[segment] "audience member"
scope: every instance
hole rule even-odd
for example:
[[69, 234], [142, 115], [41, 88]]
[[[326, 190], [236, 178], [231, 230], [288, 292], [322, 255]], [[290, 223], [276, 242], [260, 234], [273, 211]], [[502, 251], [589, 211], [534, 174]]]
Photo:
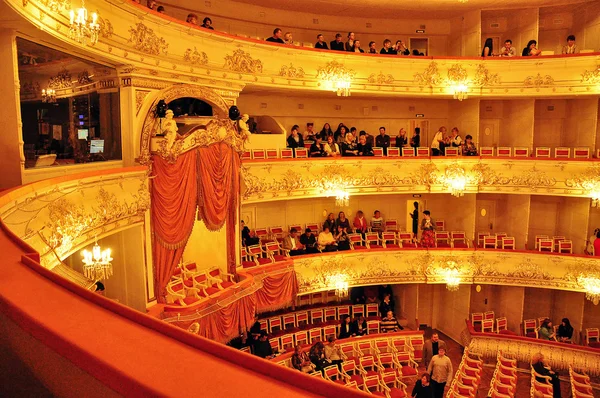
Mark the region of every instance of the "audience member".
[[387, 293], [389, 294], [385, 294], [385, 295], [379, 306], [379, 311], [381, 315], [381, 317], [383, 317], [390, 312], [394, 312], [394, 306], [392, 301], [391, 300], [391, 294]]
[[337, 243], [334, 238], [328, 227], [324, 226], [323, 231], [319, 235], [317, 241], [318, 246], [320, 251], [328, 252], [337, 250]]
[[560, 325], [559, 326], [557, 332], [557, 340], [561, 342], [571, 342], [572, 336], [573, 336], [574, 328], [572, 327], [568, 318], [563, 318]]
[[550, 340], [555, 339], [555, 334], [553, 330], [553, 326], [551, 320], [549, 319], [545, 319], [539, 329], [539, 338], [543, 340]]
[[421, 222], [422, 237], [421, 238], [421, 246], [425, 248], [435, 247], [435, 236], [434, 232], [435, 228], [435, 221], [431, 218], [429, 209], [423, 212], [423, 218]]
[[399, 324], [392, 311], [388, 311], [385, 317], [382, 318], [380, 322], [380, 330], [382, 333], [395, 332], [399, 330], [403, 330], [404, 328]]
[[374, 156], [373, 149], [371, 145], [367, 143], [367, 140], [365, 135], [361, 135], [359, 138], [359, 142], [357, 146], [358, 154], [358, 156]]
[[306, 253], [318, 253], [317, 245], [316, 243], [316, 239], [310, 228], [306, 228], [305, 232], [300, 238], [300, 243], [305, 247]]
[[194, 25], [197, 25], [198, 21], [198, 17], [196, 14], [192, 13], [188, 14], [188, 15], [186, 19], [186, 22]]
[[370, 222], [372, 231], [380, 233], [384, 231], [384, 221], [379, 210], [375, 210], [374, 215]]
[[355, 230], [356, 233], [361, 233], [364, 238], [364, 234], [368, 231], [367, 221], [365, 217], [364, 218], [364, 214], [360, 209], [356, 214], [355, 218], [353, 222], [353, 226]]
[[419, 50], [417, 49], [413, 49], [412, 54], [414, 56], [420, 56]]
[[334, 139], [332, 135], [327, 136], [327, 141], [324, 146], [324, 150], [326, 154], [326, 156], [330, 157], [334, 157], [341, 156], [340, 148], [339, 148], [338, 144], [334, 142]]
[[354, 52], [355, 48], [354, 49], [355, 36], [354, 32], [349, 32], [347, 38], [348, 39], [346, 43], [345, 44], [345, 51], [350, 52]]
[[426, 340], [423, 347], [423, 359], [426, 369], [431, 361], [434, 356], [438, 355], [440, 348], [447, 349], [445, 341], [441, 340], [437, 332], [434, 332], [431, 337], [431, 339]]
[[316, 365], [312, 363], [306, 352], [302, 351], [301, 347], [298, 343], [295, 347], [294, 353], [291, 359], [292, 366], [296, 369], [304, 373], [310, 373], [314, 371], [316, 367]]
[[[390, 295], [390, 300], [392, 303], [392, 308], [394, 307], [393, 302], [394, 302], [393, 297], [393, 291], [391, 285], [387, 284], [383, 284], [385, 285], [379, 285], [378, 288], [378, 294], [377, 299], [378, 297], [379, 301], [383, 301], [386, 295]], [[383, 316], [384, 314], [380, 315]]]
[[375, 146], [383, 148], [383, 152], [386, 157], [387, 155], [387, 149], [390, 145], [390, 137], [386, 134], [386, 130], [383, 126], [379, 128], [379, 136], [377, 136], [375, 142]]
[[502, 48], [499, 53], [499, 56], [512, 57], [516, 56], [516, 52], [514, 47], [512, 47], [512, 40], [508, 39], [506, 40], [505, 41], [504, 45]]
[[596, 234], [596, 238], [593, 243], [594, 252], [594, 256], [600, 256], [600, 229]]
[[398, 135], [395, 140], [395, 146], [399, 148], [407, 147], [408, 145], [408, 139], [406, 131], [404, 128], [400, 128]]
[[451, 361], [445, 354], [445, 348], [439, 346], [438, 355], [434, 356], [429, 363], [427, 370], [427, 372], [431, 374], [431, 382], [434, 392], [434, 398], [444, 398], [444, 390], [447, 384], [451, 384], [454, 372]]
[[147, 7], [150, 9], [154, 10], [156, 8], [157, 4], [155, 0], [147, 0]]
[[343, 42], [342, 41], [342, 35], [339, 33], [337, 33], [334, 40], [330, 42], [330, 49], [336, 51], [345, 51], [345, 46]]
[[156, 11], [159, 13], [165, 13], [165, 9], [164, 6], [158, 6]]
[[373, 54], [377, 54], [376, 46], [376, 42], [375, 41], [371, 41], [370, 43], [369, 41], [369, 53]]
[[530, 40], [527, 45], [523, 50], [522, 52], [522, 56], [539, 56], [541, 53], [541, 49], [540, 51], [537, 47], [537, 41], [535, 40]]
[[269, 359], [273, 357], [273, 351], [270, 343], [267, 338], [267, 334], [265, 331], [261, 331], [259, 340], [255, 343], [254, 348], [254, 355], [258, 356], [262, 358]]
[[284, 238], [282, 243], [283, 249], [288, 250], [291, 257], [292, 256], [307, 254], [303, 244], [300, 241], [297, 236], [297, 232], [296, 228], [291, 228], [289, 235]]
[[423, 373], [420, 379], [416, 381], [411, 394], [411, 398], [434, 398], [434, 393], [433, 388], [430, 383], [430, 377], [429, 373]]
[[477, 156], [478, 154], [477, 149], [475, 145], [472, 140], [472, 136], [470, 135], [466, 135], [464, 145], [463, 143], [462, 151], [462, 155], [465, 156]]
[[459, 131], [457, 127], [454, 127], [451, 131], [451, 135], [449, 138], [449, 144], [450, 146], [459, 148], [461, 147], [463, 143], [462, 139], [459, 134]]
[[414, 209], [412, 213], [409, 213], [410, 216], [412, 220], [412, 231], [414, 239], [418, 238], [417, 237], [418, 231], [418, 218], [419, 220], [418, 212], [418, 208], [419, 204], [416, 200], [415, 202], [413, 202]]
[[350, 244], [348, 236], [347, 229], [346, 228], [342, 226], [338, 226], [337, 228], [337, 232], [335, 236], [335, 239], [337, 243], [337, 247], [339, 251], [351, 250], [350, 249]]
[[358, 152], [357, 145], [352, 134], [351, 133], [347, 133], [345, 139], [345, 140], [342, 144], [342, 156], [358, 156]]
[[402, 40], [397, 40], [395, 47], [395, 49], [398, 55], [410, 55], [410, 51], [406, 46]]
[[257, 244], [261, 242], [259, 238], [255, 236], [254, 231], [252, 231], [246, 226], [245, 225], [244, 220], [241, 220], [242, 245], [247, 246], [252, 246]]
[[[361, 130], [359, 134], [359, 136], [364, 136], [366, 137], [366, 141], [369, 145], [374, 146], [374, 137], [367, 132], [363, 130]], [[353, 136], [356, 136], [354, 133]]]
[[333, 364], [337, 365], [339, 369], [341, 369], [341, 365], [343, 361], [343, 355], [340, 346], [336, 342], [336, 338], [333, 336], [329, 336], [327, 340], [328, 344], [324, 348], [325, 355], [325, 359], [330, 363], [328, 364]]
[[355, 40], [354, 43], [354, 48], [353, 52], [358, 53], [364, 53], [364, 51], [361, 47], [360, 42], [359, 40]]
[[352, 322], [353, 334], [353, 335], [358, 336], [363, 336], [367, 334], [367, 323], [366, 319], [363, 315], [359, 315], [361, 316], [354, 318], [356, 319]]
[[416, 148], [420, 147], [420, 128], [416, 127], [414, 131], [410, 141], [410, 145], [412, 148]]
[[97, 281], [94, 286], [95, 290], [93, 291], [99, 295], [104, 296], [105, 294], [105, 286], [102, 282], [98, 281]]
[[309, 358], [314, 365], [316, 371], [321, 371], [330, 364], [326, 359], [324, 349], [324, 345], [322, 341], [318, 341], [314, 343], [309, 352]]
[[484, 57], [489, 57], [497, 55], [493, 53], [493, 39], [491, 38], [487, 38], [484, 45], [481, 56]]
[[203, 28], [213, 30], [215, 29], [212, 26], [212, 22], [211, 18], [207, 17], [205, 17], [201, 26]]
[[349, 315], [345, 315], [342, 320], [341, 322], [339, 335], [339, 339], [343, 339], [351, 337], [354, 335], [351, 322], [351, 319]]
[[287, 139], [287, 147], [290, 148], [304, 148], [304, 142], [302, 136], [298, 133], [299, 129], [299, 125], [294, 125], [291, 130], [291, 132]]
[[286, 32], [283, 39], [285, 44], [289, 45], [293, 45], [294, 44], [292, 34], [291, 32]]
[[444, 143], [445, 143], [444, 139], [446, 132], [446, 127], [442, 126], [435, 135], [433, 139], [431, 144], [431, 148], [432, 156], [439, 156], [444, 154], [443, 149], [444, 151]]
[[562, 49], [561, 53], [564, 54], [575, 54], [579, 53], [579, 49], [575, 43], [576, 39], [574, 35], [569, 35], [567, 38], [567, 45], [563, 46]]
[[364, 287], [360, 286], [358, 286], [350, 289], [350, 297], [353, 304], [365, 304], [366, 300], [365, 295], [365, 291]]
[[323, 34], [318, 34], [317, 37], [317, 41], [315, 45], [315, 48], [319, 49], [323, 49], [328, 50], [329, 48], [327, 44], [324, 40], [324, 38]]
[[282, 38], [282, 31], [280, 28], [276, 28], [273, 32], [273, 36], [266, 39], [267, 42], [279, 43], [280, 44], [285, 44], [284, 40]]
[[255, 314], [254, 318], [254, 322], [252, 326], [250, 328], [248, 332], [250, 333], [248, 333], [250, 337], [250, 344], [254, 346], [259, 339], [262, 333], [261, 326], [258, 315]]
[[336, 221], [334, 213], [329, 213], [323, 225], [323, 229], [325, 229], [325, 227], [329, 228], [330, 231], [335, 230], [336, 225]]
[[328, 136], [333, 136], [334, 133], [333, 132], [331, 128], [329, 123], [325, 123], [319, 134], [320, 134], [323, 140], [326, 140]]
[[342, 226], [348, 230], [350, 230], [350, 223], [348, 219], [346, 217], [344, 212], [342, 211], [340, 211], [338, 215], [338, 217], [336, 221], [336, 227]]
[[340, 123], [337, 128], [333, 135], [333, 136], [335, 140], [338, 144], [343, 144], [341, 143], [345, 142], [346, 137], [345, 137], [348, 132], [348, 128], [342, 123]]
[[[314, 140], [316, 135], [317, 135], [314, 131], [314, 123], [310, 122], [306, 124], [308, 125], [307, 126], [306, 130], [303, 134], [303, 137], [305, 141], [308, 140]], [[323, 138], [324, 140], [327, 138]]]
[[311, 144], [309, 151], [310, 157], [324, 157], [328, 156], [324, 149], [322, 144], [322, 140], [320, 136], [316, 136], [316, 137], [315, 141]]
[[[560, 382], [558, 374], [557, 374], [544, 364], [544, 356], [540, 353], [533, 354], [532, 361], [531, 361], [534, 371], [538, 374], [542, 376], [549, 376], [551, 379], [551, 383], [553, 387], [553, 398], [561, 398]], [[547, 382], [545, 378], [536, 376], [536, 381], [543, 383]]]
[[391, 40], [387, 39], [385, 39], [383, 43], [383, 48], [380, 50], [380, 54], [393, 55], [397, 55], [397, 53], [395, 49], [392, 46]]

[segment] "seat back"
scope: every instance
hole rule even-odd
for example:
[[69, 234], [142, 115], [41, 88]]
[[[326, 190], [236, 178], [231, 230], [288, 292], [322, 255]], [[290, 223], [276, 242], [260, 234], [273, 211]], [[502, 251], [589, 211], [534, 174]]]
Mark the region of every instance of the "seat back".
[[365, 242], [367, 246], [371, 246], [371, 244], [376, 245], [380, 245], [380, 239], [378, 233], [375, 232], [365, 233]]
[[309, 332], [309, 344], [312, 344], [317, 341], [321, 341], [322, 339], [322, 329], [320, 328], [311, 328], [313, 329], [309, 329], [308, 334]]
[[355, 317], [360, 316], [364, 316], [365, 312], [365, 308], [363, 304], [354, 304], [356, 305], [352, 305], [352, 316]]
[[400, 148], [394, 147], [389, 147], [387, 150], [387, 156], [390, 157], [399, 157], [400, 155]]
[[336, 326], [334, 325], [328, 325], [323, 328], [323, 337], [326, 342], [330, 336], [336, 337]]
[[435, 221], [435, 227], [437, 231], [445, 231], [445, 221], [442, 219], [438, 219], [436, 220]]
[[295, 157], [298, 158], [308, 158], [308, 149], [306, 148], [296, 148], [295, 151]]
[[564, 147], [556, 147], [554, 150], [554, 157], [557, 158], [568, 158], [570, 157], [571, 149], [572, 148]]
[[252, 159], [266, 159], [266, 151], [263, 149], [256, 149], [252, 150]]
[[515, 147], [514, 150], [514, 157], [519, 158], [525, 158], [529, 157], [529, 148], [527, 147]]
[[482, 157], [490, 156], [494, 156], [494, 148], [492, 147], [481, 147], [479, 152]]
[[354, 233], [352, 234], [348, 234], [348, 239], [352, 248], [354, 249], [358, 246], [365, 246], [364, 242], [363, 241], [362, 236], [363, 235]]
[[502, 237], [502, 249], [509, 249], [514, 250], [515, 248], [515, 238], [513, 237]]
[[308, 311], [299, 311], [295, 313], [296, 321], [296, 325], [299, 326], [307, 325], [309, 322]]
[[385, 231], [396, 232], [398, 231], [398, 225], [397, 220], [393, 219], [388, 219], [390, 220], [385, 220], [385, 226], [384, 224]]
[[370, 334], [380, 333], [380, 321], [376, 320], [370, 320], [372, 321], [367, 321], [367, 333]]
[[482, 323], [484, 319], [484, 317], [483, 313], [477, 312], [479, 313], [472, 313], [471, 316], [471, 321], [473, 325]]
[[500, 333], [501, 331], [508, 330], [507, 325], [507, 318], [505, 317], [501, 317], [496, 319], [497, 332]]
[[296, 318], [295, 313], [290, 313], [282, 315], [282, 321], [284, 329], [285, 329], [289, 326], [295, 327], [296, 325]]
[[490, 235], [490, 233], [488, 232], [478, 232], [477, 235], [477, 243], [478, 247], [483, 247], [484, 239], [485, 237]]
[[534, 319], [529, 319], [523, 321], [524, 334], [526, 335], [529, 333], [535, 332], [537, 328], [537, 321]]
[[336, 320], [337, 314], [336, 307], [326, 307], [324, 310], [324, 317], [325, 321], [334, 320]]
[[409, 232], [399, 232], [398, 235], [398, 240], [402, 245], [404, 247], [416, 247], [414, 243], [413, 242], [413, 234]]
[[551, 156], [551, 151], [549, 147], [537, 147], [535, 150], [535, 157], [538, 158], [550, 158]]
[[350, 316], [350, 306], [348, 305], [342, 305], [337, 307], [337, 319], [341, 321], [347, 316]]
[[512, 147], [498, 147], [497, 150], [497, 156], [500, 157], [511, 157], [512, 155]]
[[387, 244], [396, 245], [398, 244], [397, 242], [396, 233], [394, 232], [384, 232], [382, 233], [382, 237], [381, 239], [384, 245], [389, 245]]
[[573, 244], [571, 240], [560, 240], [558, 244], [558, 252], [561, 253], [572, 253], [573, 248]]
[[402, 150], [402, 156], [405, 157], [414, 157], [415, 155], [415, 149], [411, 147], [403, 147]]
[[306, 140], [305, 142], [304, 140], [303, 146], [304, 144], [304, 148], [309, 149], [310, 149], [310, 148], [314, 142], [315, 141], [310, 140]]
[[468, 241], [466, 237], [466, 233], [463, 231], [452, 231], [451, 234], [451, 239], [453, 243], [462, 243], [468, 246]]
[[[307, 223], [306, 226], [306, 228], [311, 230], [312, 233], [316, 233], [320, 231], [320, 225], [317, 223]], [[302, 231], [304, 231], [303, 229]]]
[[379, 312], [378, 304], [374, 303], [369, 303], [367, 304], [366, 305], [366, 315], [367, 317], [374, 316], [378, 316]]
[[549, 239], [540, 239], [538, 243], [538, 247], [539, 251], [548, 251], [552, 252], [553, 250], [554, 243], [553, 240]]
[[242, 161], [247, 160], [253, 159], [252, 158], [252, 154], [250, 150], [245, 150], [242, 155], [241, 159]]
[[383, 157], [384, 153], [383, 148], [381, 147], [373, 147], [373, 156], [376, 157]]
[[493, 236], [485, 236], [483, 240], [483, 248], [490, 248], [495, 249], [497, 246], [497, 239], [495, 235]]
[[445, 231], [435, 231], [435, 241], [436, 245], [449, 246], [450, 244], [450, 236], [449, 232]]
[[287, 148], [283, 148], [285, 149], [280, 149], [280, 157], [283, 159], [289, 158], [293, 158], [293, 149]]
[[313, 324], [324, 321], [323, 320], [323, 309], [314, 309], [310, 310], [311, 323]]
[[586, 147], [578, 147], [574, 148], [574, 155], [573, 157], [577, 159], [578, 158], [589, 158], [590, 156], [590, 148]]
[[597, 328], [586, 328], [585, 335], [586, 333], [586, 342], [589, 346], [590, 343], [595, 343], [599, 342], [600, 336], [600, 330]]
[[276, 149], [266, 149], [266, 158], [269, 159], [274, 159], [278, 158], [278, 150]]
[[418, 147], [420, 148], [416, 148], [416, 156], [419, 157], [429, 157], [430, 155], [430, 148], [428, 147]]
[[445, 147], [444, 155], [447, 156], [459, 156], [460, 154], [460, 148], [456, 147], [447, 147], [446, 149]]
[[482, 322], [482, 332], [493, 333], [494, 331], [494, 319], [484, 319]]

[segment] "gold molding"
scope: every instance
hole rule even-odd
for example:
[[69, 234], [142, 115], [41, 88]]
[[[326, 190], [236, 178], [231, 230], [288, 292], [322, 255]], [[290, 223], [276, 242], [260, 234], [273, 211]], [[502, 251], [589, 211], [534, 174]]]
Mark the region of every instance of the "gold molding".
[[318, 66], [316, 77], [319, 82], [327, 81], [331, 79], [332, 77], [345, 79], [351, 81], [355, 78], [356, 72], [352, 69], [348, 68], [343, 64], [336, 60], [328, 62], [323, 66]]
[[372, 84], [380, 84], [378, 85], [387, 84], [393, 84], [395, 80], [392, 74], [383, 74], [382, 70], [378, 74], [373, 73], [368, 77], [367, 81]]
[[146, 97], [150, 92], [151, 91], [141, 90], [137, 90], [135, 91], [136, 97], [136, 115], [140, 113], [139, 112], [143, 104], [143, 102]]
[[552, 76], [548, 75], [543, 76], [539, 73], [535, 76], [527, 76], [522, 84], [527, 87], [533, 86], [537, 88], [548, 86], [553, 86], [554, 84], [554, 79]]
[[288, 67], [288, 65], [282, 65], [279, 72], [279, 75], [283, 77], [294, 78], [304, 78], [305, 74], [304, 69], [301, 67], [297, 67], [299, 68], [294, 67], [292, 63], [290, 63]]
[[204, 65], [208, 64], [208, 55], [204, 52], [199, 52], [194, 45], [194, 50], [187, 48], [183, 56], [184, 61], [188, 62], [192, 65]]
[[236, 49], [232, 55], [226, 55], [224, 59], [225, 59], [225, 63], [224, 67], [228, 69], [236, 72], [245, 73], [263, 73], [263, 62], [259, 59], [253, 59], [250, 54], [241, 49]]
[[500, 84], [500, 78], [498, 73], [490, 73], [486, 66], [484, 64], [480, 64], [477, 68], [475, 77], [474, 82], [475, 85], [483, 87], [498, 85]]
[[152, 55], [168, 54], [168, 49], [169, 45], [163, 37], [159, 37], [154, 33], [153, 29], [149, 28], [141, 22], [137, 22], [135, 26], [130, 26], [129, 33], [130, 37], [128, 42], [131, 43], [134, 49], [141, 52]]
[[57, 90], [62, 89], [71, 88], [73, 84], [72, 79], [70, 72], [68, 72], [66, 68], [62, 69], [56, 76], [50, 78], [49, 82], [48, 87]]
[[447, 75], [447, 79], [449, 84], [467, 84], [468, 80], [468, 74], [465, 68], [460, 64], [453, 64], [448, 70]]
[[424, 72], [420, 73], [416, 73], [414, 76], [414, 82], [418, 84], [420, 88], [421, 87], [429, 86], [430, 87], [436, 86], [440, 84], [442, 79], [439, 72], [438, 65], [435, 61], [432, 61], [425, 70]]
[[112, 23], [106, 18], [101, 17], [99, 11], [97, 11], [98, 17], [98, 23], [100, 27], [100, 36], [106, 39], [110, 39], [113, 36], [114, 30]]
[[594, 70], [590, 71], [586, 70], [584, 72], [581, 76], [582, 76], [581, 82], [583, 83], [596, 84], [600, 83], [600, 66]]

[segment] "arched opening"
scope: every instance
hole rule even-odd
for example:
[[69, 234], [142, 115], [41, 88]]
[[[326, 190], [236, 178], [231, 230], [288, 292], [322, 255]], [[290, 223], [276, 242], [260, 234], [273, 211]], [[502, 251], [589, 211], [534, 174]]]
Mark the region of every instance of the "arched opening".
[[192, 117], [196, 116], [213, 117], [213, 107], [208, 103], [200, 99], [191, 97], [181, 97], [183, 98], [178, 98], [172, 101], [167, 104], [168, 108], [173, 111], [174, 117], [187, 116]]

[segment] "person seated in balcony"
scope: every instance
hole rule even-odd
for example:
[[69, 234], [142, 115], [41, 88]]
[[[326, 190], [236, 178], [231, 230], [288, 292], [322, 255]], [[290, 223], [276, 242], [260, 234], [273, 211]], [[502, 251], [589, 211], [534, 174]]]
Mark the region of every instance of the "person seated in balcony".
[[[549, 367], [545, 365], [544, 361], [544, 357], [542, 353], [537, 353], [533, 355], [531, 362], [533, 368], [535, 372], [542, 376], [548, 376], [551, 378], [551, 382], [553, 389], [553, 398], [561, 398], [561, 393], [559, 376], [553, 371], [551, 371]], [[536, 376], [536, 380], [541, 383], [546, 383], [548, 379]]]
[[345, 315], [342, 320], [340, 325], [339, 334], [338, 338], [341, 339], [349, 338], [354, 336], [351, 320], [350, 316], [349, 315]]
[[318, 34], [317, 37], [317, 41], [315, 44], [315, 48], [319, 49], [323, 49], [328, 50], [329, 48], [327, 44], [324, 40], [324, 38], [323, 34]]
[[355, 47], [354, 49], [355, 36], [354, 32], [349, 32], [347, 38], [347, 40], [345, 44], [345, 51], [350, 52], [354, 52]]
[[345, 51], [345, 45], [342, 41], [342, 35], [339, 33], [337, 33], [334, 40], [330, 42], [330, 49], [336, 51]]
[[317, 241], [318, 246], [320, 251], [325, 252], [337, 251], [337, 243], [334, 238], [328, 227], [324, 226], [323, 231], [319, 235]]
[[[374, 146], [375, 141], [374, 137], [367, 132], [363, 130], [361, 130], [359, 134], [359, 136], [364, 136], [366, 137], [366, 141], [369, 145]], [[356, 137], [356, 135], [357, 134], [353, 133], [353, 136]]]
[[403, 330], [404, 328], [399, 324], [392, 311], [388, 311], [385, 317], [382, 318], [380, 322], [380, 329], [382, 333], [395, 332], [399, 330]]
[[267, 333], [265, 331], [261, 331], [259, 340], [255, 343], [254, 348], [254, 355], [258, 356], [265, 359], [271, 359], [274, 355], [272, 348], [268, 339]]
[[410, 50], [406, 47], [405, 43], [401, 40], [397, 40], [395, 45], [395, 49], [398, 55], [403, 55], [405, 56], [410, 55]]
[[305, 233], [300, 237], [300, 242], [304, 247], [307, 254], [318, 253], [316, 239], [310, 228], [306, 228], [308, 229], [305, 229]]
[[273, 32], [273, 36], [266, 39], [267, 42], [277, 43], [281, 44], [285, 44], [284, 40], [282, 38], [283, 33], [281, 29], [279, 28], [275, 28]]
[[341, 365], [343, 361], [342, 350], [341, 352], [341, 347], [337, 344], [335, 336], [329, 336], [327, 340], [327, 345], [325, 345], [324, 350], [326, 360], [331, 364], [337, 365], [339, 369], [341, 369]]
[[555, 334], [553, 330], [553, 327], [552, 323], [550, 319], [545, 319], [539, 329], [539, 338], [543, 340], [555, 340]]
[[350, 230], [350, 223], [348, 219], [346, 217], [344, 212], [342, 210], [340, 213], [339, 211], [338, 217], [336, 221], [336, 227], [342, 226], [342, 227], [346, 228], [347, 231]]
[[[310, 122], [308, 123], [307, 124], [306, 131], [303, 133], [303, 137], [305, 141], [312, 141], [315, 139], [315, 135], [317, 135], [314, 131], [314, 123]], [[327, 138], [323, 138], [324, 140]]]
[[391, 302], [391, 293], [390, 295], [389, 293], [384, 295], [383, 299], [380, 304], [379, 307], [380, 316], [384, 318], [386, 314], [391, 311], [392, 313], [394, 310], [394, 304], [392, 300]]
[[352, 323], [352, 328], [353, 332], [352, 332], [354, 336], [363, 336], [367, 334], [367, 323], [366, 319], [363, 314], [359, 316], [355, 317], [355, 318]]
[[508, 39], [506, 40], [505, 41], [504, 46], [500, 49], [499, 54], [499, 56], [504, 57], [512, 57], [516, 56], [516, 51], [514, 47], [512, 47], [512, 40]]
[[358, 150], [357, 145], [352, 134], [351, 133], [347, 133], [344, 141], [341, 146], [342, 146], [342, 156], [358, 156]]
[[395, 146], [399, 148], [408, 147], [408, 139], [406, 130], [404, 128], [400, 128], [398, 135], [395, 139]]
[[346, 137], [345, 137], [348, 132], [348, 128], [342, 123], [340, 123], [337, 128], [333, 135], [336, 142], [341, 145], [345, 141]]
[[304, 245], [302, 244], [297, 236], [298, 231], [294, 227], [290, 231], [289, 235], [284, 238], [282, 244], [284, 249], [289, 251], [290, 256], [293, 256], [307, 254]]
[[385, 39], [383, 43], [383, 47], [380, 51], [380, 54], [393, 55], [397, 55], [397, 54], [396, 50], [392, 47], [392, 43], [391, 40], [387, 39]]
[[156, 7], [157, 5], [155, 0], [147, 0], [147, 6], [148, 8], [153, 10], [157, 8]]
[[450, 146], [458, 148], [461, 148], [463, 144], [463, 141], [459, 134], [459, 131], [457, 127], [454, 127], [451, 132], [451, 134], [448, 141]]
[[356, 214], [355, 218], [353, 222], [353, 226], [355, 230], [356, 233], [360, 233], [364, 236], [368, 229], [367, 221], [364, 215], [363, 211], [359, 210]]
[[579, 53], [579, 49], [575, 43], [576, 39], [574, 35], [569, 35], [567, 38], [567, 45], [563, 46], [562, 49], [561, 53], [564, 54], [575, 54]]
[[573, 336], [574, 328], [572, 327], [568, 318], [563, 318], [558, 328], [556, 337], [558, 341], [563, 342], [571, 342], [572, 336]]
[[347, 228], [346, 228], [342, 226], [338, 226], [337, 228], [337, 232], [335, 235], [335, 239], [337, 243], [337, 247], [339, 251], [351, 250], [350, 249], [350, 244], [347, 231]]
[[371, 231], [380, 233], [384, 231], [384, 221], [379, 210], [375, 210], [374, 214], [370, 222]]
[[316, 371], [322, 371], [326, 367], [330, 365], [325, 356], [324, 345], [322, 341], [316, 341], [310, 349], [309, 354], [309, 358], [314, 365]]
[[447, 130], [445, 126], [442, 126], [435, 135], [433, 139], [431, 144], [431, 148], [432, 156], [440, 156], [444, 154], [445, 142], [445, 136]]
[[431, 217], [430, 210], [425, 210], [423, 213], [423, 218], [421, 221], [421, 227], [422, 233], [421, 242], [421, 246], [425, 248], [435, 247], [435, 233], [434, 235], [435, 227], [435, 222]]
[[333, 132], [329, 123], [325, 123], [319, 134], [320, 134], [323, 140], [327, 140], [327, 137], [335, 135], [334, 134], [334, 132]]
[[283, 39], [285, 44], [288, 45], [294, 45], [292, 34], [291, 32], [286, 32], [284, 35]]
[[522, 56], [537, 56], [541, 55], [541, 51], [537, 47], [537, 41], [535, 40], [530, 40], [527, 45], [523, 50], [522, 52]]
[[477, 156], [478, 154], [477, 149], [474, 143], [471, 135], [466, 135], [464, 145], [463, 143], [462, 150], [462, 155], [465, 156]]
[[314, 371], [316, 367], [316, 365], [312, 363], [308, 355], [301, 349], [301, 345], [297, 344], [295, 347], [294, 353], [291, 359], [292, 366], [296, 369], [304, 373], [310, 373]]
[[242, 245], [247, 246], [252, 246], [257, 244], [260, 243], [260, 238], [256, 237], [254, 231], [252, 231], [245, 225], [244, 220], [241, 220]]
[[412, 148], [416, 148], [420, 147], [420, 128], [416, 127], [414, 131], [409, 143]]
[[302, 136], [298, 133], [299, 129], [299, 125], [294, 125], [292, 128], [291, 132], [287, 139], [287, 147], [295, 149], [296, 148], [304, 148], [304, 142]]
[[481, 56], [484, 57], [491, 57], [496, 55], [493, 51], [493, 39], [491, 38], [487, 38], [484, 45]]
[[323, 147], [322, 140], [320, 136], [316, 136], [314, 141], [311, 145], [309, 151], [310, 157], [324, 157], [328, 156]]
[[593, 243], [594, 255], [595, 256], [600, 256], [600, 229], [596, 234], [596, 238]]
[[354, 43], [354, 48], [353, 52], [358, 53], [364, 53], [364, 51], [361, 47], [360, 40], [355, 40]]
[[359, 142], [357, 146], [358, 154], [358, 156], [374, 156], [373, 149], [373, 148], [368, 142], [367, 144], [366, 136], [362, 134], [359, 138]]
[[327, 228], [326, 227], [331, 231], [335, 230], [336, 225], [336, 221], [334, 213], [329, 213], [323, 225], [323, 229]]
[[331, 135], [327, 137], [327, 141], [324, 145], [324, 150], [326, 154], [326, 156], [330, 157], [334, 157], [341, 156], [341, 152], [339, 146], [335, 141], [334, 143], [334, 139], [332, 135]]
[[411, 398], [434, 398], [434, 393], [433, 388], [431, 384], [430, 374], [426, 372], [422, 374], [420, 379], [416, 381], [416, 382], [411, 393]]
[[376, 42], [374, 41], [370, 41], [369, 43], [368, 52], [371, 54], [377, 54], [376, 46]]
[[158, 6], [156, 10], [159, 13], [165, 13], [165, 9], [164, 6]]
[[197, 25], [198, 21], [198, 16], [195, 14], [193, 13], [189, 13], [186, 19], [186, 23], [189, 23], [193, 25]]
[[203, 28], [213, 30], [215, 29], [212, 26], [212, 22], [211, 18], [207, 17], [205, 17], [201, 26]]
[[587, 255], [594, 255], [594, 241], [595, 243], [597, 233], [600, 231], [600, 228], [596, 228], [593, 233], [590, 237], [586, 242], [586, 247], [583, 252]]
[[390, 145], [390, 138], [386, 133], [386, 128], [382, 126], [382, 127], [379, 128], [379, 136], [377, 136], [375, 142], [375, 146], [383, 148], [383, 151], [384, 155], [387, 155], [387, 149]]

